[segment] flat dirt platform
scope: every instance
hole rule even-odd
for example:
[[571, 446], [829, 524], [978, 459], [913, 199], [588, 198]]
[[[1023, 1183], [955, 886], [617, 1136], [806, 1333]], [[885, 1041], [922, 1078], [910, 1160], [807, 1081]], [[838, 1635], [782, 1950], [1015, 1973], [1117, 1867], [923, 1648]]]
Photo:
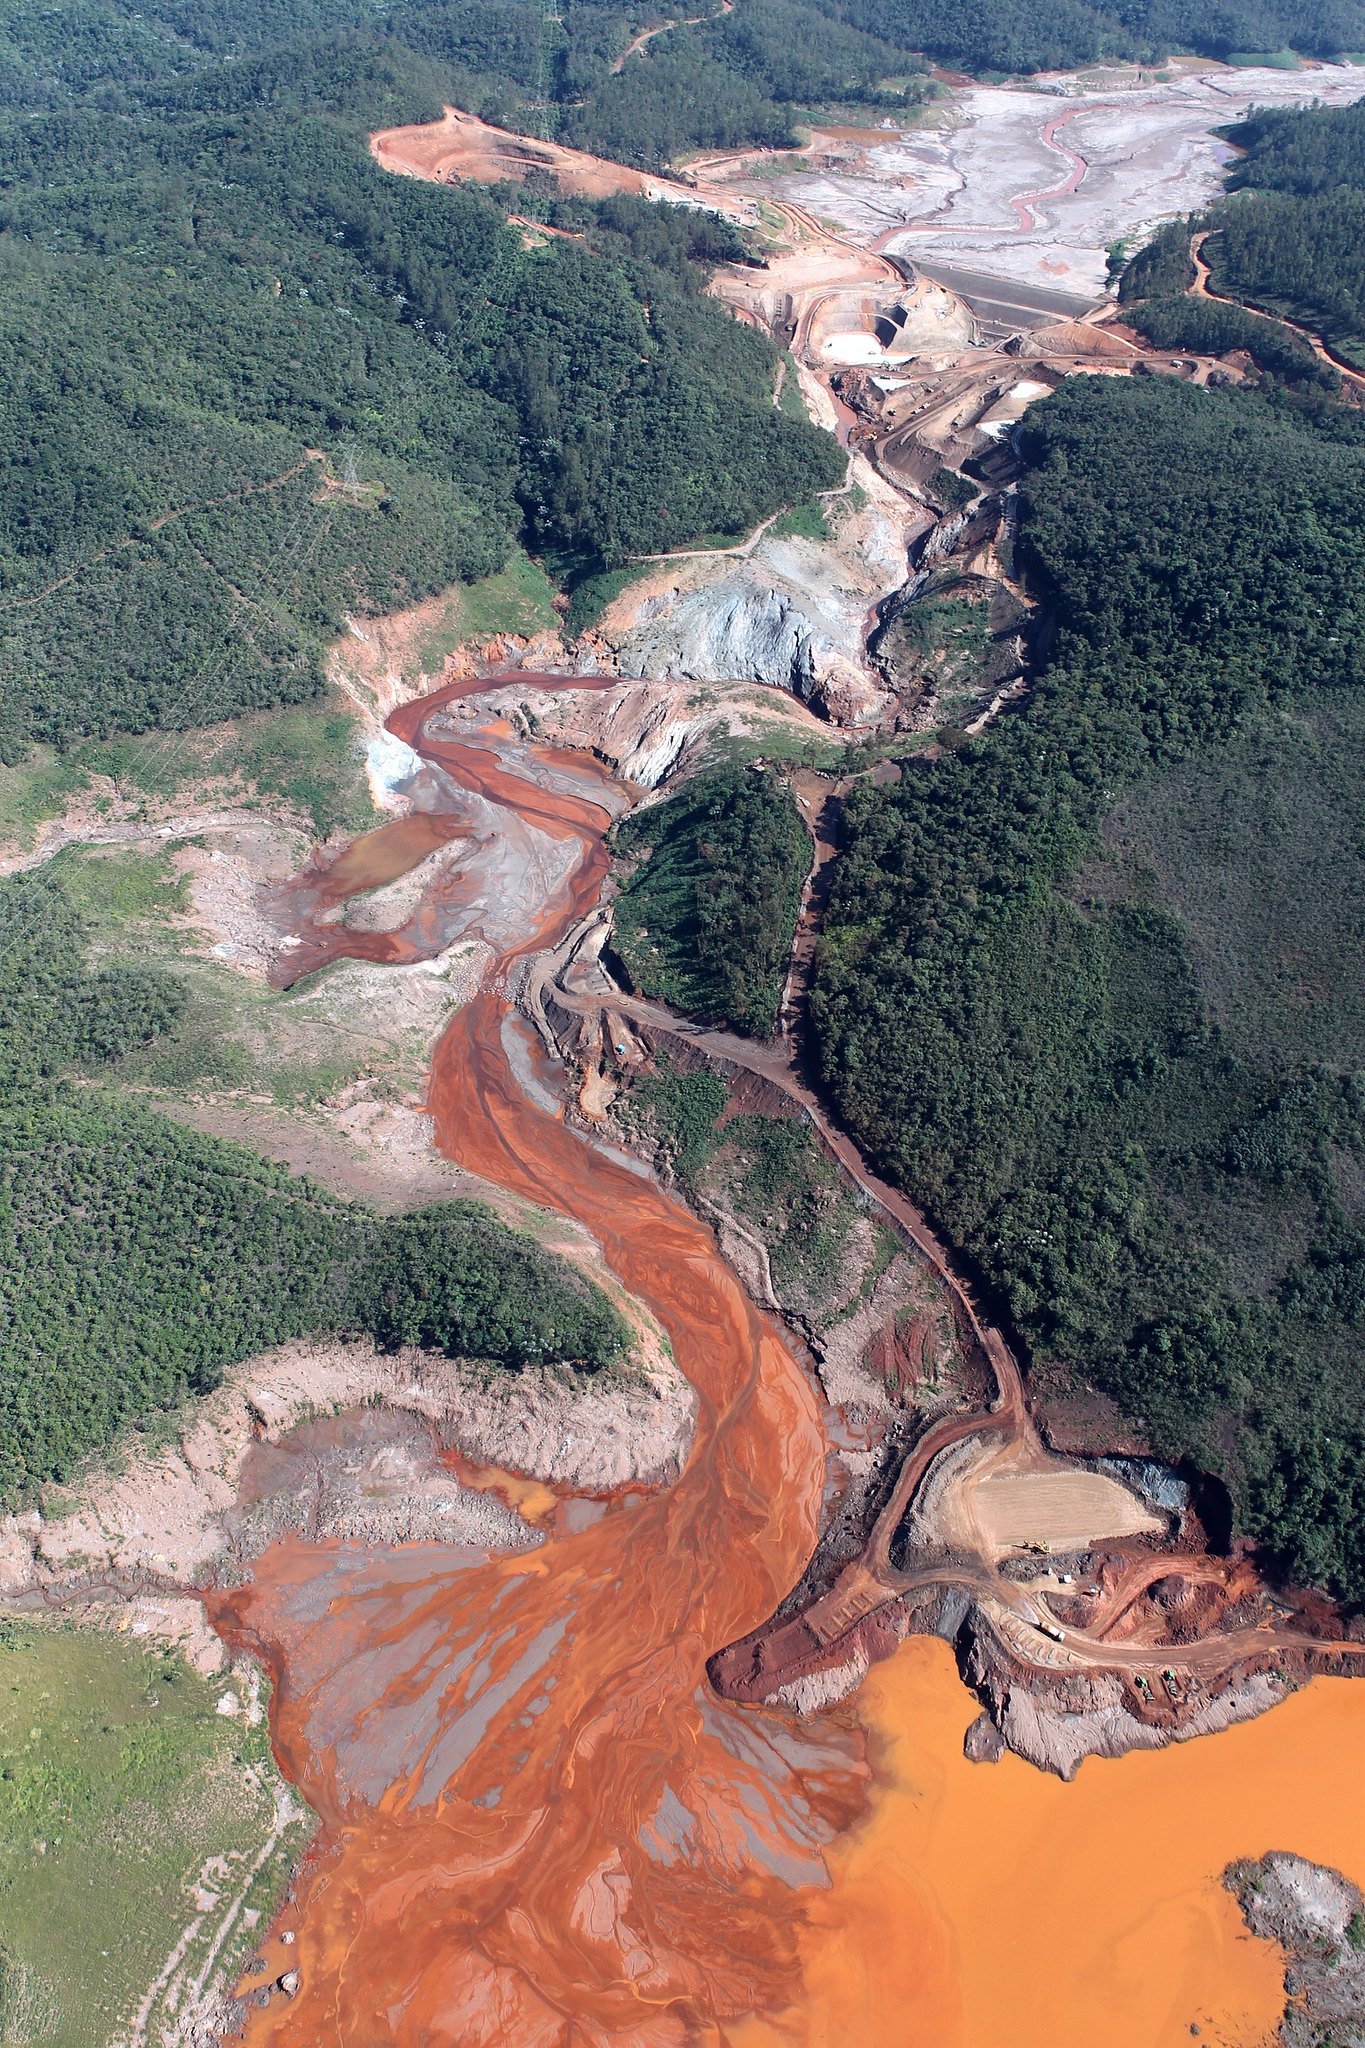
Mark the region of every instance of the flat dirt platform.
[[1044, 1544], [1061, 1551], [1084, 1548], [1099, 1539], [1162, 1532], [1164, 1526], [1125, 1485], [1098, 1473], [1063, 1471], [1006, 1473], [984, 1478], [973, 1491], [973, 1513], [981, 1530], [998, 1555], [1033, 1544]]
[[474, 115], [447, 105], [440, 120], [376, 133], [371, 139], [371, 154], [387, 170], [442, 182], [465, 180], [489, 183], [524, 180], [531, 171], [552, 176], [560, 192], [597, 200], [622, 193], [748, 215], [754, 209], [740, 200], [706, 197], [704, 201], [687, 185], [678, 180], [639, 171], [560, 144], [523, 136], [487, 124]]

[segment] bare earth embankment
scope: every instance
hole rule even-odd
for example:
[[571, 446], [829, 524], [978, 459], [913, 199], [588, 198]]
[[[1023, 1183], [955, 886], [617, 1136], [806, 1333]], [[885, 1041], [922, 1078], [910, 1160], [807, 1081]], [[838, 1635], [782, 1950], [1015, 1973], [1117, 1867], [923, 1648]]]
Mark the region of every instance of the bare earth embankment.
[[[949, 692], [914, 697], [872, 644], [886, 599], [924, 574], [988, 584], [1004, 665], [977, 679], [973, 717], [995, 716], [1024, 666], [1010, 561], [1008, 429], [1067, 370], [1126, 375], [1142, 352], [1073, 303], [1026, 304], [1024, 289], [1093, 288], [1093, 238], [1141, 203], [1102, 93], [980, 93], [951, 134], [829, 138], [826, 163], [749, 193], [738, 163], [652, 180], [460, 116], [373, 138], [376, 162], [410, 176], [496, 180], [540, 169], [589, 196], [624, 189], [695, 204], [699, 190], [744, 219], [775, 193], [784, 237], [767, 278], [722, 276], [716, 290], [790, 347], [803, 393], [852, 450], [847, 491], [826, 495], [829, 539], [777, 532], [726, 552], [659, 562], [606, 613], [568, 687], [555, 637], [441, 658], [444, 705], [416, 708], [385, 671], [372, 701], [371, 770], [392, 822], [357, 848], [247, 847], [240, 819], [199, 820], [182, 858], [199, 927], [232, 970], [317, 1004], [322, 1021], [380, 1009], [437, 1051], [426, 1103], [334, 1102], [318, 1170], [344, 1177], [341, 1142], [365, 1149], [366, 1191], [502, 1184], [508, 1205], [536, 1204], [555, 1247], [612, 1271], [637, 1333], [637, 1368], [611, 1382], [476, 1366], [360, 1345], [293, 1345], [235, 1370], [177, 1434], [0, 1534], [0, 1593], [21, 1603], [116, 1605], [132, 1629], [180, 1641], [206, 1671], [243, 1643], [292, 1680], [273, 1725], [290, 1773], [324, 1817], [325, 1838], [268, 1950], [276, 1999], [253, 2037], [312, 2043], [388, 1999], [401, 1945], [407, 2013], [435, 2039], [531, 2040], [581, 2011], [606, 2039], [638, 2020], [637, 1990], [713, 2029], [790, 1993], [792, 1893], [828, 1884], [825, 1851], [865, 1808], [867, 1768], [847, 1723], [819, 1716], [913, 1632], [944, 1636], [984, 1705], [968, 1753], [1016, 1752], [1068, 1778], [1084, 1758], [1179, 1741], [1261, 1711], [1312, 1670], [1349, 1668], [1363, 1650], [1322, 1602], [1272, 1602], [1248, 1558], [1212, 1554], [1191, 1487], [1155, 1466], [1061, 1457], [1040, 1441], [1012, 1353], [915, 1207], [871, 1175], [801, 1080], [795, 1038], [759, 1051], [628, 996], [582, 942], [606, 877], [605, 825], [723, 731], [807, 743], [929, 717]], [[709, 1232], [625, 1157], [602, 1120], [612, 1060], [637, 1071], [680, 1047], [779, 1096], [899, 1249], [851, 1314], [801, 1356], [745, 1298]], [[906, 270], [900, 238], [979, 262], [1008, 244], [1005, 297]], [[941, 471], [998, 448], [1007, 460], [986, 509], [943, 517]], [[268, 1103], [183, 1109], [214, 1127], [295, 1147]], [[778, 1302], [762, 1247], [719, 1216], [757, 1301]], [[1219, 87], [1179, 83], [1172, 121], [1208, 124]], [[987, 307], [1040, 314], [1017, 349]], [[1086, 186], [1105, 197], [1077, 226], [1058, 225]], [[213, 1635], [194, 1593], [212, 1583]]]
[[45, 1501], [43, 1508], [0, 1521], [0, 1599], [36, 1606], [114, 1602], [137, 1632], [178, 1642], [202, 1671], [223, 1669], [223, 1647], [193, 1594], [207, 1583], [238, 1577], [265, 1546], [293, 1530], [312, 1540], [389, 1544], [431, 1540], [477, 1551], [531, 1548], [544, 1538], [496, 1494], [457, 1476], [449, 1460], [454, 1451], [471, 1467], [501, 1468], [570, 1491], [591, 1493], [664, 1483], [680, 1469], [690, 1441], [694, 1403], [685, 1382], [654, 1340], [633, 1368], [604, 1383], [585, 1382], [567, 1370], [482, 1368], [411, 1349], [385, 1355], [368, 1343], [293, 1343], [231, 1371], [220, 1390], [197, 1403], [175, 1436], [161, 1447], [129, 1450], [122, 1464]]

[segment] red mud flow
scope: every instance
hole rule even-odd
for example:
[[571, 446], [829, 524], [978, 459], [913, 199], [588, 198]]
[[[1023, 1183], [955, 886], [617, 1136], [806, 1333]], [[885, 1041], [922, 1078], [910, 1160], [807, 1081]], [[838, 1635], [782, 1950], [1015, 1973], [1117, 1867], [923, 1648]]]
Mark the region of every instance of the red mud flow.
[[[695, 1447], [681, 1479], [664, 1495], [627, 1494], [587, 1527], [512, 1558], [433, 1544], [280, 1543], [256, 1561], [254, 1582], [210, 1596], [209, 1613], [226, 1636], [259, 1649], [273, 1675], [272, 1732], [283, 1769], [321, 1815], [321, 1833], [249, 1986], [298, 1971], [298, 1989], [247, 2009], [250, 2048], [1005, 2048], [1176, 2048], [1194, 2036], [1244, 2047], [1270, 2040], [1281, 2002], [1282, 1958], [1244, 1932], [1218, 1874], [1232, 1857], [1288, 1847], [1365, 1881], [1365, 1686], [1320, 1678], [1266, 1718], [1180, 1749], [1091, 1765], [1068, 1787], [1011, 1757], [990, 1769], [964, 1760], [961, 1736], [975, 1710], [942, 1644], [911, 1642], [870, 1676], [852, 1713], [808, 1719], [720, 1701], [705, 1681], [706, 1657], [765, 1621], [799, 1576], [814, 1543], [826, 1444], [812, 1393], [780, 1335], [754, 1311], [703, 1227], [648, 1180], [592, 1150], [520, 1088], [528, 1050], [510, 1006], [490, 988], [455, 1018], [438, 1047], [429, 1095], [443, 1149], [482, 1176], [587, 1224], [625, 1285], [656, 1311], [700, 1400]], [[457, 691], [404, 709], [391, 724], [448, 776], [450, 806], [501, 805], [510, 837], [532, 820], [541, 843], [571, 857], [535, 870], [547, 887], [502, 955], [504, 963], [569, 928], [600, 887], [613, 789], [591, 762], [504, 744], [490, 727], [437, 738], [426, 723]], [[412, 845], [375, 834], [356, 858], [351, 887], [373, 886]], [[469, 915], [495, 916], [484, 868]], [[339, 951], [375, 936], [318, 926]]]
[[[595, 898], [607, 866], [602, 831], [624, 805], [622, 790], [605, 769], [585, 756], [558, 754], [553, 749], [516, 745], [504, 721], [491, 720], [462, 737], [430, 735], [426, 729], [436, 714], [463, 698], [516, 681], [515, 671], [456, 683], [397, 709], [388, 720], [388, 730], [419, 753], [425, 768], [411, 813], [364, 834], [327, 859], [317, 857], [297, 875], [271, 892], [264, 906], [284, 937], [286, 946], [272, 978], [285, 987], [341, 956], [397, 965], [432, 959], [457, 937], [483, 937], [496, 947], [501, 923], [480, 913], [512, 906], [488, 899], [507, 895], [507, 878], [490, 872], [489, 856], [499, 849], [515, 822], [564, 847], [574, 910], [562, 923], [566, 930]], [[392, 931], [351, 930], [336, 917], [347, 898], [390, 884], [419, 865], [428, 855], [456, 841], [466, 842], [467, 858], [430, 885], [409, 922]], [[563, 688], [602, 689], [614, 678], [562, 678]], [[539, 927], [527, 941], [520, 930], [508, 957], [545, 943]], [[561, 901], [542, 906], [548, 936], [560, 923]], [[521, 773], [510, 773], [503, 760], [515, 754]]]
[[[696, 1444], [683, 1476], [665, 1495], [620, 1505], [590, 1528], [509, 1560], [427, 1544], [373, 1552], [358, 1544], [283, 1542], [258, 1561], [254, 1583], [214, 1596], [216, 1625], [260, 1650], [275, 1677], [273, 1735], [284, 1769], [322, 1816], [323, 1832], [299, 1890], [296, 1945], [279, 1954], [302, 1978], [298, 1994], [251, 2013], [252, 2043], [455, 2048], [718, 2042], [726, 2019], [790, 2002], [797, 1956], [792, 1890], [827, 1882], [821, 1850], [863, 1807], [867, 1779], [859, 1741], [843, 1729], [804, 1732], [784, 1716], [737, 1710], [715, 1699], [704, 1676], [707, 1655], [764, 1619], [798, 1576], [814, 1543], [826, 1452], [813, 1397], [793, 1357], [718, 1257], [710, 1233], [646, 1179], [598, 1154], [523, 1095], [506, 1048], [518, 1026], [505, 1000], [486, 991], [454, 1020], [437, 1051], [429, 1095], [443, 1151], [469, 1169], [589, 1226], [621, 1281], [656, 1312], [700, 1401]], [[423, 738], [431, 700], [396, 715], [393, 726], [451, 774], [579, 846], [574, 874], [518, 950], [537, 948], [570, 926], [601, 887], [607, 809], [515, 774], [475, 745]]]

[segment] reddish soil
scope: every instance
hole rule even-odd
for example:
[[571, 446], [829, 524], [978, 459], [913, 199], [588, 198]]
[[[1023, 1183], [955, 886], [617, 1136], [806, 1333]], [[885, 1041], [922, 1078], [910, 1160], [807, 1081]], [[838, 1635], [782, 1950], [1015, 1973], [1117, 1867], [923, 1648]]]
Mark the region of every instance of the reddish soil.
[[[524, 181], [529, 172], [549, 175], [561, 192], [596, 199], [622, 192], [649, 197], [669, 196], [694, 201], [692, 189], [680, 180], [639, 171], [566, 146], [516, 134], [485, 123], [475, 115], [447, 106], [440, 120], [376, 133], [371, 138], [371, 153], [380, 165], [393, 172], [443, 182], [466, 180], [496, 184], [507, 180]], [[723, 211], [749, 212], [742, 202], [707, 199]]]
[[1365, 393], [1365, 375], [1335, 352], [1313, 331], [1279, 314], [1265, 313], [1253, 304], [1213, 291], [1210, 281], [1211, 271], [1202, 253], [1209, 231], [1198, 232], [1191, 240], [1190, 253], [1195, 272], [1194, 282], [1188, 287], [1190, 295], [1205, 297], [1240, 306], [1243, 310], [1286, 326], [1310, 345], [1319, 359], [1339, 372], [1349, 392]]
[[[247, 2010], [248, 2042], [332, 2048], [575, 2048], [578, 2042], [668, 2048], [726, 2039], [745, 2014], [786, 2008], [799, 1979], [804, 1921], [794, 1902], [828, 1884], [826, 1852], [865, 1810], [870, 1784], [860, 1738], [846, 1722], [729, 1705], [707, 1686], [707, 1657], [723, 1644], [779, 1644], [783, 1631], [761, 1627], [800, 1577], [816, 1543], [828, 1448], [817, 1397], [793, 1351], [717, 1257], [710, 1231], [625, 1162], [590, 1148], [556, 1109], [547, 1059], [502, 992], [523, 957], [561, 940], [599, 895], [614, 791], [601, 767], [536, 746], [513, 750], [496, 725], [451, 727], [449, 707], [481, 686], [467, 681], [395, 713], [389, 723], [429, 764], [432, 809], [480, 800], [568, 853], [548, 892], [513, 891], [497, 979], [454, 1019], [437, 1049], [429, 1096], [442, 1150], [488, 1182], [587, 1225], [622, 1284], [658, 1317], [699, 1400], [693, 1455], [668, 1492], [560, 1505], [551, 1542], [515, 1558], [430, 1541], [391, 1547], [286, 1538], [259, 1558], [253, 1582], [210, 1595], [210, 1616], [229, 1639], [257, 1648], [273, 1675], [272, 1732], [283, 1765], [321, 1816], [321, 1835], [265, 1952], [299, 1987]], [[977, 1557], [898, 1567], [891, 1539], [942, 1452], [980, 1436], [994, 1466], [1034, 1443], [1015, 1365], [911, 1204], [871, 1179], [854, 1153], [847, 1165], [928, 1256], [952, 1293], [960, 1338], [993, 1369], [995, 1411], [957, 1414], [929, 1428], [906, 1460], [861, 1559], [789, 1626], [792, 1642], [765, 1670], [819, 1670], [832, 1656], [886, 1657], [905, 1634], [904, 1594], [986, 1596], [1026, 1641], [1028, 1594]], [[1121, 1544], [1099, 1575], [1102, 1636], [1072, 1624], [1041, 1652], [1136, 1674], [1160, 1665], [1213, 1678], [1241, 1660], [1318, 1649], [1303, 1631], [1260, 1627], [1244, 1574]], [[309, 922], [318, 901], [341, 888], [334, 869], [314, 873], [293, 903], [315, 944], [366, 952], [377, 937]], [[408, 837], [370, 834], [343, 873], [351, 888], [371, 886], [417, 854]], [[790, 1096], [794, 1086], [780, 1054], [742, 1061]], [[1175, 1720], [1180, 1699], [1136, 1708]], [[603, 679], [563, 678], [563, 688], [603, 687]]]
[[[303, 871], [265, 897], [265, 910], [289, 948], [277, 960], [272, 979], [286, 987], [340, 956], [397, 965], [435, 958], [458, 938], [479, 937], [496, 946], [523, 898], [541, 903], [545, 875], [537, 857], [537, 840], [561, 847], [567, 868], [588, 831], [599, 835], [585, 864], [590, 881], [551, 873], [583, 905], [592, 900], [607, 866], [599, 831], [623, 806], [625, 799], [607, 770], [585, 755], [558, 755], [550, 749], [520, 749], [521, 777], [502, 766], [510, 735], [502, 721], [486, 723], [468, 736], [434, 738], [425, 730], [438, 711], [510, 679], [497, 675], [466, 678], [396, 709], [387, 723], [392, 733], [420, 750], [427, 767], [412, 812], [356, 839], [339, 854], [318, 853]], [[406, 923], [393, 931], [356, 931], [334, 919], [349, 897], [386, 885], [419, 865], [435, 848], [466, 840], [467, 857], [442, 875]], [[560, 678], [561, 688], [600, 690], [616, 686], [610, 677]], [[561, 787], [542, 787], [525, 776], [528, 762], [551, 785], [569, 782], [600, 797], [600, 803]], [[513, 798], [522, 833], [510, 836], [506, 816]], [[560, 907], [553, 888], [549, 910]]]

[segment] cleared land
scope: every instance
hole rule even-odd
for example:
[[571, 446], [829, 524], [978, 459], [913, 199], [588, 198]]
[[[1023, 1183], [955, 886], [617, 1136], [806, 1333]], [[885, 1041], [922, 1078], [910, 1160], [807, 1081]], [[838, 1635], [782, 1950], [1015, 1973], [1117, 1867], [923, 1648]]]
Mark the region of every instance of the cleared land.
[[1043, 1544], [1061, 1551], [1079, 1550], [1100, 1539], [1161, 1532], [1163, 1525], [1128, 1488], [1101, 1474], [1078, 1470], [996, 1473], [983, 1479], [974, 1491], [972, 1512], [997, 1557], [1031, 1544]]
[[[859, 242], [920, 262], [952, 265], [1067, 294], [1096, 297], [1106, 285], [1106, 252], [1112, 243], [1141, 238], [1162, 219], [1199, 209], [1219, 192], [1230, 151], [1212, 132], [1256, 106], [1322, 102], [1337, 106], [1365, 96], [1365, 74], [1352, 67], [1320, 66], [1291, 71], [1205, 67], [1156, 82], [1123, 71], [1014, 86], [974, 86], [945, 101], [938, 118], [909, 129], [818, 130], [785, 172], [780, 157], [715, 159], [698, 169], [709, 192], [740, 191], [770, 204], [788, 202]], [[754, 177], [756, 162], [770, 175]]]
[[[621, 193], [698, 205], [698, 193], [682, 181], [645, 173], [566, 146], [515, 134], [487, 123], [472, 114], [447, 105], [440, 121], [383, 131], [371, 138], [371, 154], [387, 170], [441, 182], [465, 180], [494, 184], [510, 180], [524, 182], [537, 176], [551, 180], [561, 192], [596, 200]], [[753, 206], [732, 200], [718, 204], [718, 210], [750, 218]]]

